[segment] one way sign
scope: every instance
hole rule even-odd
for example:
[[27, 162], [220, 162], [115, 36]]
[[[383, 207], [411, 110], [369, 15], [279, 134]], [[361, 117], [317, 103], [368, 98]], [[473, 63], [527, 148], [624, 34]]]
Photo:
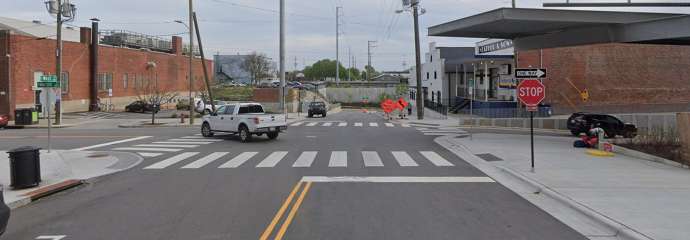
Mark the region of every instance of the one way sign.
[[530, 79], [541, 78], [545, 78], [547, 75], [547, 70], [545, 69], [516, 69], [515, 72], [515, 78], [522, 79], [528, 78]]

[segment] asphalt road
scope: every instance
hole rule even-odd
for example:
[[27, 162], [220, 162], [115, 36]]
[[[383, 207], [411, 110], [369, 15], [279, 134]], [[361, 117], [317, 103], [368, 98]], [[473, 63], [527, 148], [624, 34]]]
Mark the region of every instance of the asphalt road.
[[[97, 133], [117, 139], [126, 139], [137, 136], [151, 137], [92, 149], [136, 152], [148, 156], [141, 165], [121, 173], [91, 180], [85, 186], [44, 199], [13, 211], [9, 227], [3, 239], [35, 239], [40, 236], [65, 236], [64, 240], [79, 239], [369, 239], [586, 239], [579, 234], [501, 185], [491, 181], [480, 171], [433, 142], [434, 136], [424, 135], [415, 128], [388, 124], [379, 115], [356, 112], [343, 112], [323, 118], [308, 119], [298, 126], [292, 126], [274, 142], [262, 136], [249, 143], [240, 143], [235, 136], [221, 135], [209, 140], [199, 137], [197, 129], [131, 130]], [[65, 138], [66, 146], [73, 148], [113, 141], [109, 139]], [[90, 135], [83, 130], [72, 130], [71, 135]]]

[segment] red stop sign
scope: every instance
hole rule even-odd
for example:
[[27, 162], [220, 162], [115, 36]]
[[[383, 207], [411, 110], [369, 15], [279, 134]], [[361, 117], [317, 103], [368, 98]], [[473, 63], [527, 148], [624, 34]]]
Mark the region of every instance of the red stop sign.
[[518, 97], [525, 105], [530, 106], [535, 106], [542, 102], [545, 98], [545, 86], [539, 80], [533, 79], [524, 80], [518, 85], [517, 89], [518, 93]]

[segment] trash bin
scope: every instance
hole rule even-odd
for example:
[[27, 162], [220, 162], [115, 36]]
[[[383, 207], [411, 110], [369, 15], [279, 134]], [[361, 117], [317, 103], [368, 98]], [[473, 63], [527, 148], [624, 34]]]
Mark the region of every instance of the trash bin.
[[8, 151], [10, 162], [10, 172], [11, 182], [10, 186], [14, 189], [23, 189], [37, 186], [41, 181], [39, 148], [30, 146], [25, 146]]
[[32, 125], [32, 115], [33, 109], [29, 108], [25, 108], [21, 109], [16, 109], [15, 112], [15, 125]]

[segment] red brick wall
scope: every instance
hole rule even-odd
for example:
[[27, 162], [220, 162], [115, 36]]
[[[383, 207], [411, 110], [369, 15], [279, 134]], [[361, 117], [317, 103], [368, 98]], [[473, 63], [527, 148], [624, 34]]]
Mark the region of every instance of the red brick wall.
[[[650, 112], [687, 111], [690, 107], [690, 46], [680, 46], [626, 44], [599, 44], [585, 46], [545, 49], [542, 53], [543, 67], [548, 68], [548, 77], [544, 82], [547, 88], [546, 103], [551, 103], [557, 113], [567, 113], [577, 111], [620, 112]], [[518, 61], [520, 67], [540, 67], [539, 50], [519, 52]], [[587, 89], [590, 96], [589, 101], [583, 102], [579, 93], [572, 84], [581, 90]]]
[[[154, 80], [157, 75], [160, 88], [172, 91], [188, 91], [188, 83], [187, 79], [189, 66], [188, 59], [182, 55], [106, 46], [101, 45], [99, 53], [99, 73], [113, 73], [113, 89], [114, 97], [133, 96], [137, 94], [134, 88], [134, 78], [130, 77], [128, 89], [124, 89], [123, 77], [125, 73], [137, 75], [144, 75]], [[55, 72], [55, 40], [36, 40], [30, 37], [15, 35], [11, 35], [11, 41], [12, 61], [11, 65], [12, 79], [15, 103], [11, 104], [34, 104], [34, 93], [31, 89], [33, 82], [33, 71], [41, 71], [51, 74]], [[69, 72], [69, 92], [63, 95], [63, 101], [89, 99], [90, 63], [90, 53], [89, 45], [76, 42], [63, 42], [63, 71]], [[194, 64], [194, 90], [201, 90], [205, 87], [203, 83], [203, 74], [201, 62], [197, 60]], [[212, 75], [212, 61], [207, 60], [208, 73]], [[156, 68], [148, 67], [148, 62], [155, 62]], [[107, 92], [100, 92], [101, 97], [107, 96]]]
[[252, 100], [252, 101], [259, 102], [279, 102], [279, 89], [277, 88], [256, 88], [258, 89], [254, 89]]

